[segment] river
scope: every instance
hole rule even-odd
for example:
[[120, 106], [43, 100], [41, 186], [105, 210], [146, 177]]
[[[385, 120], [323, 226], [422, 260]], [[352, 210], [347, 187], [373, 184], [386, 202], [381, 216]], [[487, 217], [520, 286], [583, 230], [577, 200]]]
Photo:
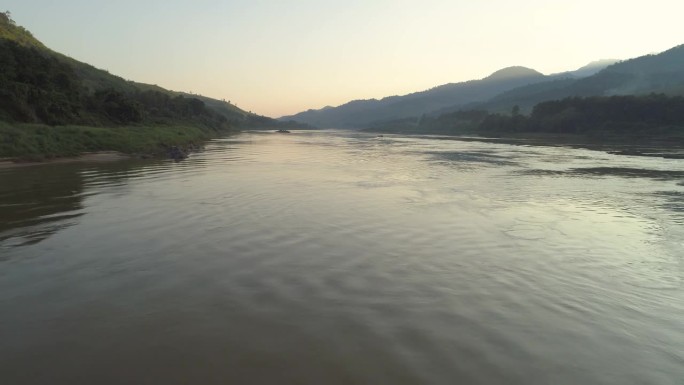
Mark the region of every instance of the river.
[[684, 160], [618, 155], [584, 149], [514, 145], [329, 131], [287, 133], [251, 132], [213, 141], [185, 161], [133, 160], [97, 164], [75, 163], [0, 169], [0, 384], [489, 384], [637, 384], [680, 385], [684, 383]]

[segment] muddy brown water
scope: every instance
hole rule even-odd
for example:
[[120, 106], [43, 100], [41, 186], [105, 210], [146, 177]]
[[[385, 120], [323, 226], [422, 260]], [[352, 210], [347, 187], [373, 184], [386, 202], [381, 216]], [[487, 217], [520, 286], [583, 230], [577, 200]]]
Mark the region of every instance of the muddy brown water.
[[109, 163], [56, 164], [0, 170], [0, 384], [684, 384], [684, 160], [618, 155], [582, 149], [458, 141], [326, 131], [283, 134], [253, 132], [215, 141], [185, 161], [132, 160]]

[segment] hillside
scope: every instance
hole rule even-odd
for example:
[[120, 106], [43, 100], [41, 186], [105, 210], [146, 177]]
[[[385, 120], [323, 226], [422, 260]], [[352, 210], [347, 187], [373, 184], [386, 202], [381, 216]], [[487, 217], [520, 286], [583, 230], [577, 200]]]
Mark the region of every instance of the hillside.
[[224, 101], [167, 90], [159, 86], [129, 81], [51, 50], [34, 37], [29, 31], [15, 23], [8, 12], [0, 13], [0, 157], [39, 158], [72, 155], [87, 151], [111, 150], [148, 153], [162, 152], [167, 148], [197, 142], [243, 128], [283, 127], [287, 124], [273, 119], [246, 112]]
[[[651, 146], [657, 149], [681, 149], [684, 145], [684, 97], [659, 94], [651, 94], [640, 96], [631, 95], [621, 96], [597, 96], [584, 98], [574, 97], [537, 104], [529, 116], [515, 114], [511, 115], [487, 114], [480, 116], [478, 121], [470, 121], [475, 133], [489, 137], [501, 137], [512, 136], [526, 138], [537, 138], [544, 135], [548, 138], [556, 137], [591, 142], [596, 144], [625, 143]], [[683, 158], [680, 150], [666, 156], [666, 152], [656, 151], [655, 156]], [[451, 127], [458, 131], [458, 123]], [[629, 150], [625, 153], [640, 154]]]
[[680, 111], [683, 105], [681, 96], [684, 92], [684, 44], [656, 55], [649, 55], [612, 64], [593, 75], [583, 78], [561, 77], [512, 89], [485, 102], [457, 105], [440, 113], [393, 120], [372, 125], [371, 131], [390, 132], [448, 134], [484, 134], [488, 135], [544, 133], [603, 136], [638, 136], [649, 139], [658, 138], [675, 138], [679, 144], [684, 136]]
[[600, 60], [594, 61], [574, 71], [570, 71], [568, 74], [575, 78], [582, 78], [586, 77], [591, 76], [599, 72], [605, 68], [611, 65], [615, 64], [619, 62], [619, 60], [613, 59], [604, 59]]
[[529, 116], [520, 114], [519, 110], [515, 108], [507, 114], [492, 113], [482, 110], [462, 110], [435, 116], [425, 116], [421, 118], [409, 118], [385, 123], [371, 127], [367, 131], [388, 133], [454, 135], [471, 137], [478, 136], [489, 138], [513, 138], [543, 144], [580, 143], [600, 145], [629, 144], [649, 145], [655, 148], [684, 148], [684, 97], [659, 94], [644, 95], [574, 97], [540, 103], [535, 106]]
[[[484, 79], [441, 85], [425, 91], [399, 96], [393, 96], [380, 99], [356, 100], [337, 107], [328, 106], [318, 110], [310, 110], [281, 118], [283, 120], [292, 120], [322, 127], [355, 128], [374, 126], [387, 122], [420, 116], [426, 114], [435, 116], [460, 110], [466, 108], [474, 108], [487, 103], [500, 95], [505, 95], [509, 92], [522, 94], [521, 99], [531, 99], [530, 103], [520, 103], [531, 108], [537, 101], [536, 94], [560, 88], [573, 83], [579, 79], [593, 75], [618, 61], [608, 59], [593, 62], [576, 70], [549, 75], [544, 75], [534, 70], [519, 66], [508, 67], [497, 71]], [[511, 105], [507, 101], [502, 104], [510, 111]], [[495, 107], [499, 106], [494, 102]]]
[[484, 103], [473, 104], [469, 107], [501, 112], [510, 111], [513, 106], [518, 105], [522, 112], [529, 113], [536, 104], [544, 101], [562, 99], [568, 97], [580, 97], [626, 95], [643, 95], [651, 93], [664, 93], [670, 95], [682, 95], [684, 87], [684, 44], [656, 55], [648, 55], [616, 63], [611, 65], [591, 76], [579, 79], [569, 79], [543, 82], [510, 90], [499, 95]]
[[47, 49], [44, 45], [33, 36], [29, 31], [22, 27], [17, 25], [12, 19], [9, 11], [4, 12], [0, 12], [0, 39], [13, 41], [23, 46], [43, 49]]
[[51, 50], [38, 41], [28, 30], [16, 24], [7, 13], [0, 13], [0, 107], [0, 119], [9, 122], [46, 124], [51, 125], [78, 124], [96, 126], [114, 126], [124, 124], [193, 124], [216, 129], [233, 129], [259, 121], [277, 125], [277, 121], [246, 112], [226, 102], [196, 95], [189, 95], [164, 89], [158, 86], [129, 81]]
[[498, 71], [483, 79], [464, 82], [447, 84], [424, 91], [401, 96], [393, 96], [384, 98], [380, 100], [356, 100], [337, 107], [328, 107], [318, 110], [310, 110], [291, 116], [280, 118], [284, 120], [292, 120], [309, 124], [320, 127], [354, 128], [366, 126], [374, 122], [417, 116], [454, 105], [486, 100], [505, 91], [521, 86], [542, 81], [546, 79], [544, 75], [534, 70], [523, 67], [510, 67]]

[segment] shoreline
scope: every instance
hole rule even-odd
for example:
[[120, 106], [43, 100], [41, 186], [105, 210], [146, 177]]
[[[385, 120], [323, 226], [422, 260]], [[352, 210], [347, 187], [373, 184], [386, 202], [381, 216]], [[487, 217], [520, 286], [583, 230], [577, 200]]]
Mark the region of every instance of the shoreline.
[[0, 168], [69, 162], [87, 162], [112, 161], [127, 158], [149, 158], [165, 156], [175, 159], [186, 158], [188, 153], [195, 151], [207, 141], [213, 138], [229, 135], [231, 131], [217, 131], [206, 127], [177, 125], [102, 127], [78, 126], [53, 126], [22, 124], [8, 124], [0, 121]]
[[668, 143], [668, 138], [601, 138], [576, 135], [567, 135], [539, 134], [526, 136], [522, 135], [500, 136], [484, 137], [486, 136], [468, 135], [429, 134], [421, 133], [400, 133], [364, 131], [370, 133], [376, 133], [386, 135], [399, 135], [428, 138], [432, 139], [505, 144], [523, 146], [541, 146], [578, 148], [605, 152], [610, 154], [655, 157], [670, 159], [684, 159], [684, 145], [678, 137], [674, 143]]
[[615, 155], [625, 155], [651, 157], [658, 157], [668, 159], [684, 159], [684, 146], [680, 143], [665, 143], [668, 141], [663, 138], [650, 138], [646, 139], [632, 138], [600, 138], [581, 136], [571, 136], [537, 135], [539, 136], [514, 137], [482, 138], [483, 141], [516, 145], [563, 147], [601, 151]]
[[100, 151], [96, 152], [90, 152], [81, 154], [81, 155], [69, 157], [58, 157], [40, 160], [25, 160], [14, 158], [0, 158], [0, 169], [18, 168], [51, 164], [70, 163], [99, 163], [112, 162], [124, 160], [133, 159], [134, 156], [116, 151]]

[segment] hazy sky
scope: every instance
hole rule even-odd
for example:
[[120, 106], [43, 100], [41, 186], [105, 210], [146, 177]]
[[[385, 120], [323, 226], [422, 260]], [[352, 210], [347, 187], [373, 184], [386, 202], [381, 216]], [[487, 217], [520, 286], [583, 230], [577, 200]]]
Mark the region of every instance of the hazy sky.
[[413, 1], [391, 0], [115, 0], [5, 0], [1, 6], [12, 12], [15, 21], [32, 31], [37, 38], [53, 49], [128, 79], [230, 100], [243, 109], [274, 117], [307, 109], [340, 104], [353, 99], [376, 98], [422, 90], [446, 83], [481, 78], [503, 67], [521, 65], [546, 73], [575, 69], [595, 60], [606, 58], [624, 59], [661, 51], [684, 43], [684, 31], [681, 20], [684, 13], [684, 2], [680, 0], [623, 1], [605, 0], [544, 1], [540, 0], [427, 0]]

